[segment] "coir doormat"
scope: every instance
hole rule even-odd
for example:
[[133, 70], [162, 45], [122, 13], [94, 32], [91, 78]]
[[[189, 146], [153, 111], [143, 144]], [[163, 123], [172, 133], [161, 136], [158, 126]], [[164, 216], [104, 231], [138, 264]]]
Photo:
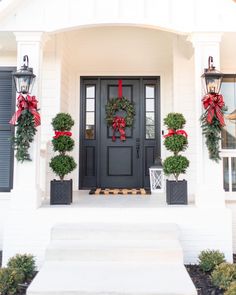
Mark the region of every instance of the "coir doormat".
[[94, 188], [96, 189], [91, 189], [89, 193], [91, 195], [149, 195], [151, 194], [150, 190], [142, 188], [136, 189], [120, 189], [98, 188]]

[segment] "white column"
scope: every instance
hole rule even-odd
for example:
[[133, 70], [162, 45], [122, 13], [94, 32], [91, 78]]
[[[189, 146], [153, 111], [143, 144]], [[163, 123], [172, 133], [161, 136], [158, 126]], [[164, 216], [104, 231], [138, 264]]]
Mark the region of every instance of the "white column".
[[[14, 188], [12, 192], [11, 204], [13, 208], [36, 208], [40, 206], [41, 200], [39, 193], [39, 159], [40, 137], [40, 127], [37, 127], [37, 132], [34, 138], [34, 141], [31, 145], [30, 150], [30, 154], [32, 161], [24, 161], [23, 163], [19, 162], [15, 159], [14, 174]], [[31, 95], [35, 95], [39, 102], [39, 107], [40, 109], [41, 86], [40, 84], [41, 80], [42, 51], [43, 32], [16, 32], [15, 35], [17, 43], [17, 70], [21, 67], [23, 63], [23, 56], [28, 54], [29, 60], [29, 67], [33, 67], [33, 71], [36, 76], [35, 83]]]
[[205, 138], [202, 134], [201, 124], [199, 119], [203, 111], [201, 100], [204, 94], [201, 76], [204, 72], [204, 68], [208, 68], [208, 57], [212, 56], [214, 60], [214, 66], [220, 71], [220, 48], [221, 34], [217, 33], [196, 33], [191, 35], [189, 39], [192, 43], [194, 48], [195, 81], [196, 123], [196, 133], [195, 135], [197, 139], [197, 188], [195, 198], [195, 202], [198, 207], [215, 208], [223, 208], [225, 205], [225, 199], [223, 187], [223, 183], [222, 160], [217, 163], [209, 159], [208, 152], [205, 142]]

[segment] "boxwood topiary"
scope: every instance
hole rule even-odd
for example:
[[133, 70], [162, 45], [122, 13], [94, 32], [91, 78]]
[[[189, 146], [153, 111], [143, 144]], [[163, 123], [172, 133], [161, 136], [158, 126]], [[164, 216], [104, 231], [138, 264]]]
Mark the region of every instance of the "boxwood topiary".
[[167, 175], [171, 175], [172, 173], [175, 178], [177, 182], [179, 175], [185, 173], [189, 165], [189, 161], [186, 157], [179, 155], [175, 155], [177, 156], [171, 156], [166, 158], [163, 163], [163, 167], [164, 173]]
[[231, 283], [236, 281], [236, 264], [224, 263], [219, 264], [221, 265], [216, 266], [216, 267], [212, 273], [211, 277], [213, 285], [221, 289], [226, 290], [229, 288]]
[[70, 114], [66, 113], [58, 113], [55, 118], [52, 119], [52, 125], [54, 130], [63, 131], [70, 131], [74, 124], [74, 120], [72, 119]]
[[68, 155], [57, 155], [51, 159], [50, 166], [54, 173], [59, 176], [61, 180], [63, 180], [65, 175], [69, 174], [71, 172], [76, 168], [76, 164], [73, 158], [74, 157], [72, 157]]
[[174, 134], [176, 135], [170, 136], [165, 138], [164, 144], [167, 150], [174, 152], [174, 154], [178, 155], [177, 154], [181, 151], [184, 151], [187, 147], [188, 143], [187, 138], [185, 136], [178, 134]]
[[164, 120], [164, 125], [166, 125], [168, 129], [178, 130], [183, 128], [186, 122], [185, 118], [184, 117], [181, 113], [169, 113]]
[[218, 250], [203, 250], [205, 251], [201, 251], [200, 255], [198, 257], [199, 261], [199, 265], [201, 269], [205, 272], [212, 272], [215, 268], [218, 265], [224, 262], [225, 262], [225, 258], [224, 253], [223, 253]]
[[185, 157], [179, 154], [180, 152], [185, 151], [188, 145], [187, 134], [183, 130], [179, 131], [179, 129], [183, 128], [186, 122], [184, 116], [180, 113], [169, 113], [164, 120], [164, 123], [167, 127], [169, 131], [169, 135], [165, 136], [164, 144], [168, 151], [172, 151], [174, 155], [166, 158], [163, 163], [163, 170], [166, 175], [173, 175], [177, 182], [179, 175], [185, 173], [189, 165], [189, 160]]
[[62, 153], [65, 153], [65, 151], [72, 151], [74, 146], [74, 141], [71, 137], [65, 136], [60, 136], [60, 137], [53, 139], [52, 142], [54, 151], [58, 151]]
[[51, 159], [49, 165], [55, 174], [59, 176], [60, 180], [63, 180], [65, 176], [74, 170], [77, 166], [72, 156], [66, 155], [66, 152], [72, 151], [74, 144], [74, 140], [70, 137], [71, 133], [69, 132], [74, 124], [74, 121], [68, 113], [58, 113], [52, 120], [52, 124], [53, 128], [56, 132], [63, 133], [58, 136], [55, 136], [52, 141], [54, 151], [58, 151], [60, 155], [57, 155]]

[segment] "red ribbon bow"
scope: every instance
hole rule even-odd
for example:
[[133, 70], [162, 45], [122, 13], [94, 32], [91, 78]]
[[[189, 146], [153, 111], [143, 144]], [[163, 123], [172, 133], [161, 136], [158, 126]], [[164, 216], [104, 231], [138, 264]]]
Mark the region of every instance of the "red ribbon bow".
[[56, 139], [61, 136], [70, 136], [68, 137], [72, 136], [72, 133], [68, 131], [55, 131], [55, 136], [52, 138]]
[[175, 135], [175, 134], [180, 135], [182, 135], [186, 137], [187, 138], [188, 137], [187, 133], [183, 130], [178, 130], [176, 131], [172, 129], [169, 129], [168, 132], [168, 134], [164, 135], [164, 138]]
[[113, 119], [112, 127], [113, 129], [113, 133], [112, 140], [114, 141], [116, 140], [115, 133], [117, 131], [119, 131], [120, 135], [120, 139], [121, 141], [125, 141], [126, 140], [126, 136], [125, 131], [126, 123], [124, 117], [116, 116]]
[[210, 125], [211, 124], [214, 116], [215, 114], [219, 121], [221, 125], [221, 126], [225, 126], [224, 118], [222, 112], [222, 108], [223, 108], [225, 104], [224, 103], [223, 96], [218, 94], [208, 94], [204, 96], [202, 100], [204, 108], [206, 109], [207, 115], [207, 121]]
[[27, 95], [25, 98], [22, 94], [20, 94], [17, 99], [17, 105], [18, 109], [14, 114], [11, 119], [9, 123], [13, 125], [16, 125], [18, 119], [24, 110], [29, 110], [33, 116], [34, 118], [34, 123], [35, 127], [39, 126], [41, 124], [40, 119], [40, 115], [37, 110], [37, 104], [38, 102], [34, 96]]

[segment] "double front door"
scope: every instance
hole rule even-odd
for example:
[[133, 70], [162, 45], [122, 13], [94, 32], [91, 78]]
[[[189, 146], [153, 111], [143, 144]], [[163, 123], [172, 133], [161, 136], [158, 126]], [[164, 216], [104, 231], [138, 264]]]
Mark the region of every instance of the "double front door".
[[[81, 189], [96, 187], [109, 188], [137, 188], [149, 186], [149, 167], [154, 164], [155, 157], [160, 156], [160, 83], [158, 77], [145, 78], [129, 77], [110, 78], [94, 77], [85, 77], [81, 79], [81, 105], [80, 138], [80, 164], [79, 183]], [[108, 126], [106, 119], [106, 105], [112, 99], [118, 97], [118, 88], [119, 80], [122, 85], [122, 95], [134, 105], [135, 111], [134, 122], [132, 127], [126, 127], [125, 130], [126, 141], [121, 141], [119, 131], [113, 132], [113, 128]], [[127, 114], [126, 111], [119, 110], [114, 114], [123, 117]]]

